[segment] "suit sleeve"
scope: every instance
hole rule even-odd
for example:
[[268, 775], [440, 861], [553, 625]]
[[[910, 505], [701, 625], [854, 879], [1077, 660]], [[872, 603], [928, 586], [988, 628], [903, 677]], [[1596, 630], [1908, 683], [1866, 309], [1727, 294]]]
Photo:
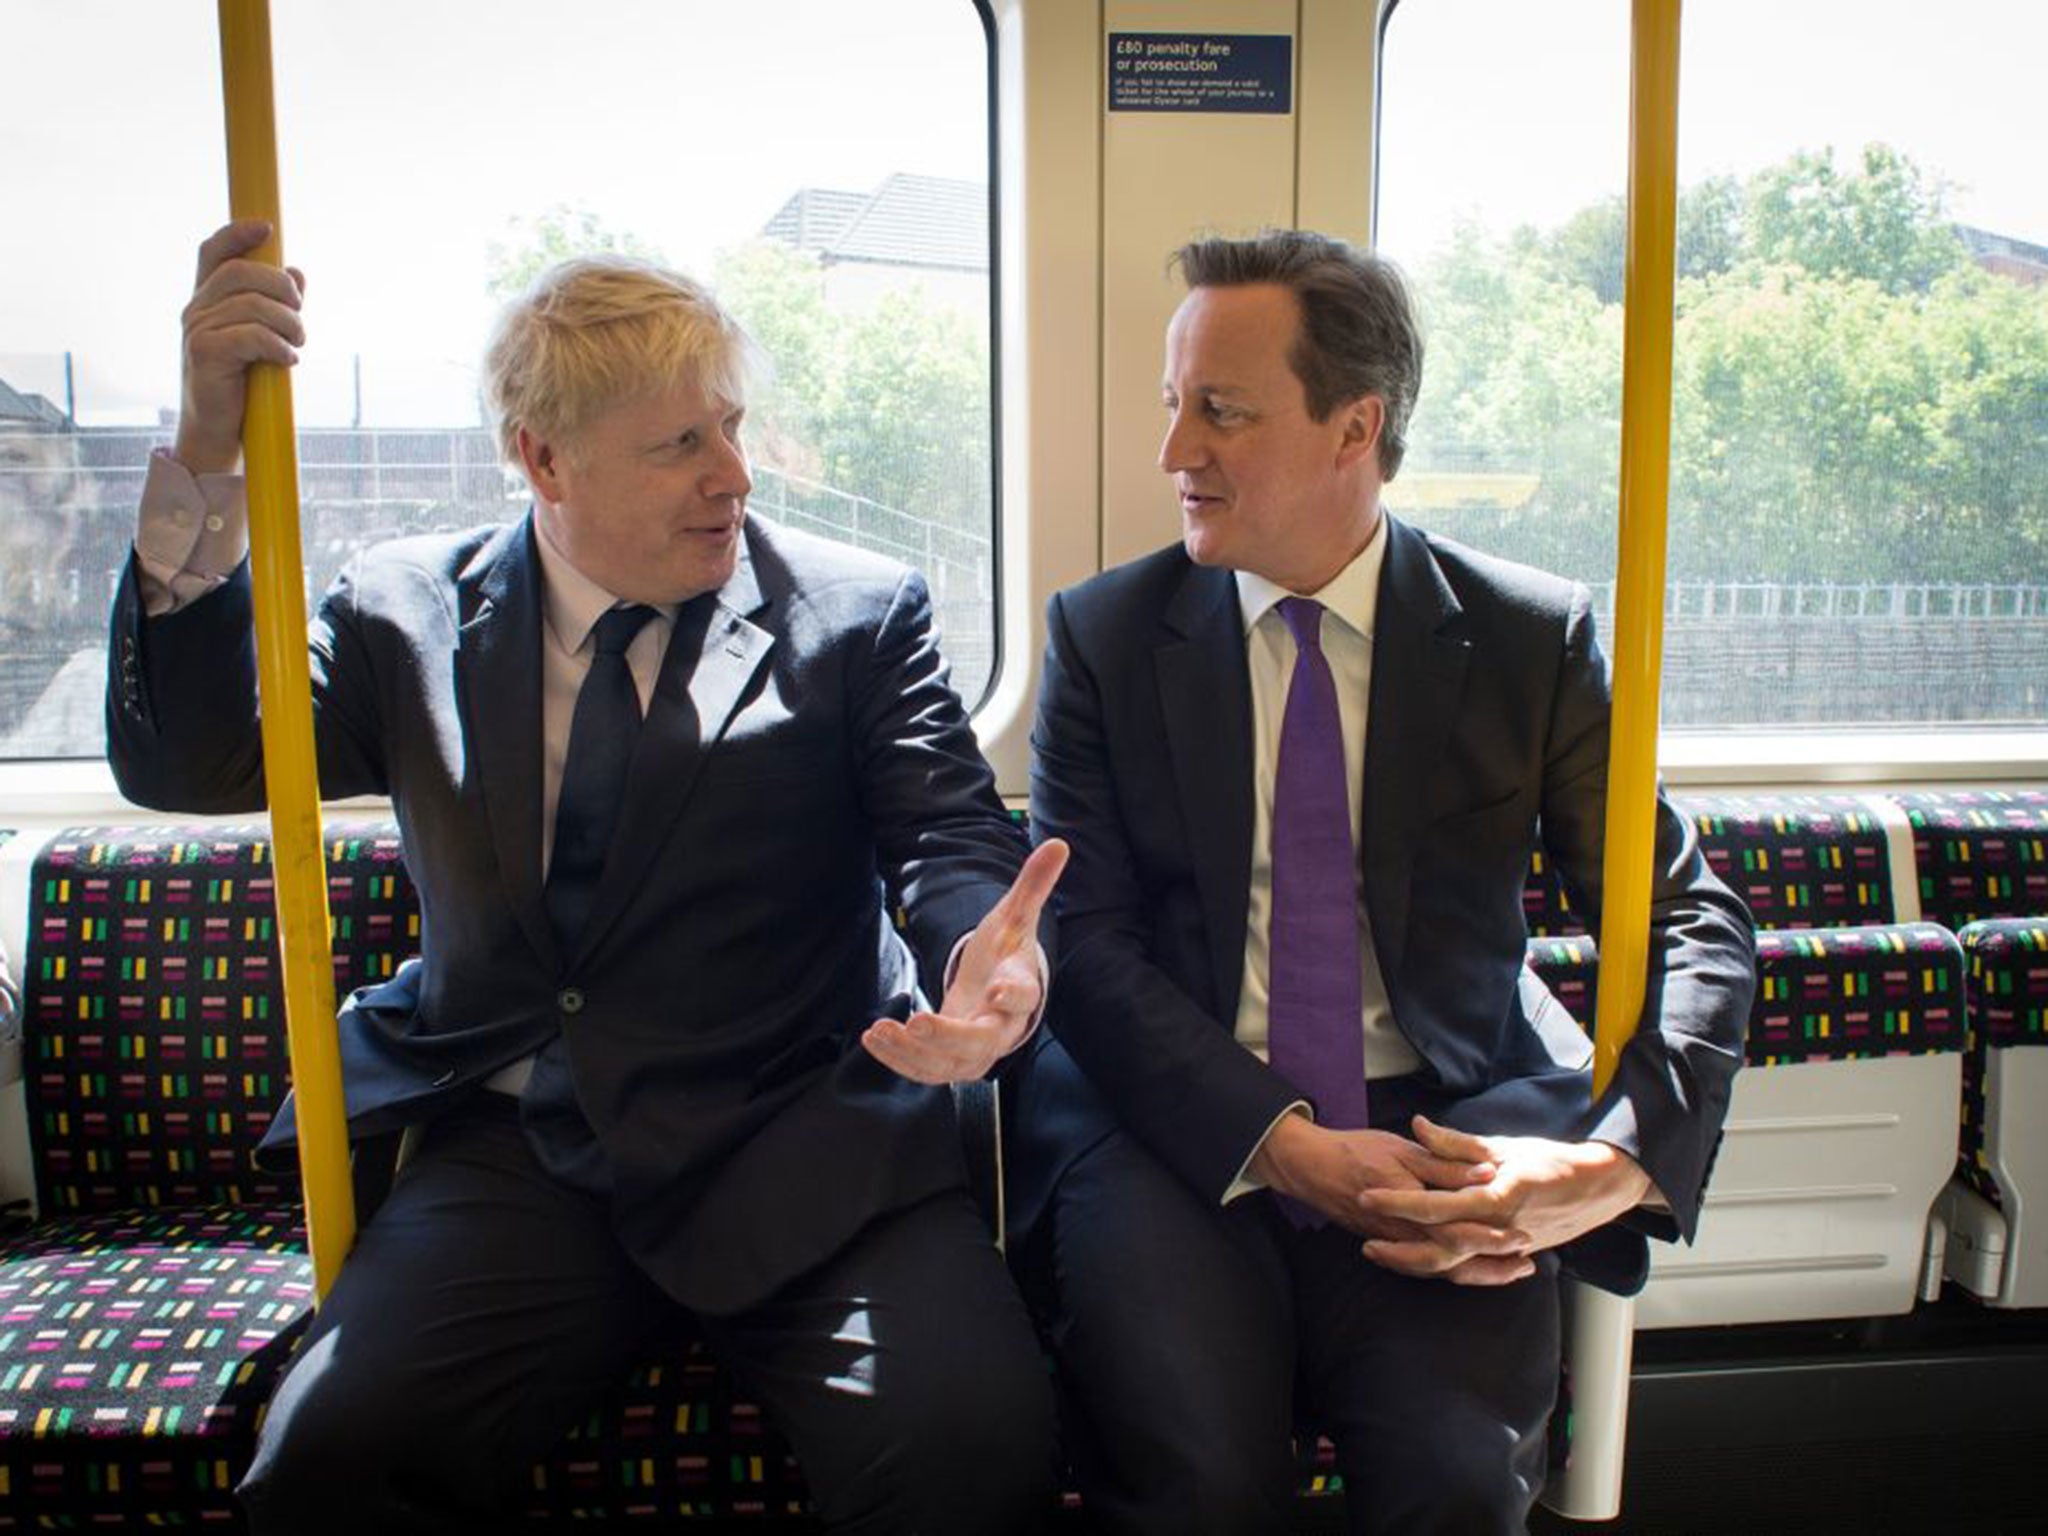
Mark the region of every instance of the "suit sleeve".
[[[1065, 838], [1073, 852], [1060, 892], [1062, 965], [1046, 1023], [1127, 1126], [1204, 1199], [1220, 1202], [1269, 1127], [1300, 1096], [1235, 1039], [1229, 1027], [1199, 1005], [1149, 956], [1147, 936], [1153, 914], [1123, 819], [1103, 694], [1072, 630], [1063, 598], [1054, 597], [1048, 609], [1048, 647], [1033, 739], [1032, 810], [1034, 833]], [[1170, 795], [1171, 785], [1156, 785], [1151, 792]]]
[[[167, 614], [147, 616], [137, 558], [132, 555], [116, 595], [111, 624], [107, 717], [109, 762], [122, 793], [137, 804], [160, 810], [206, 814], [254, 811], [266, 805], [250, 570], [246, 560], [216, 589]], [[326, 595], [309, 628], [309, 661], [322, 797], [387, 793], [372, 676], [351, 580], [345, 576]]]
[[[1754, 932], [1748, 910], [1709, 870], [1692, 826], [1659, 790], [1657, 805], [1649, 956], [1643, 1009], [1612, 1080], [1581, 1126], [1580, 1139], [1608, 1141], [1637, 1159], [1669, 1202], [1678, 1234], [1691, 1240], [1738, 1068], [1755, 984]], [[1542, 836], [1571, 898], [1596, 933], [1602, 908], [1607, 770], [1611, 706], [1606, 666], [1595, 638], [1587, 593], [1576, 590], [1567, 628], [1563, 676], [1554, 701], [1541, 807]], [[1668, 1237], [1670, 1226], [1648, 1213], [1637, 1224]]]
[[[901, 908], [925, 993], [934, 1001], [943, 995], [947, 964], [955, 945], [1009, 889], [1028, 850], [1026, 837], [1005, 810], [939, 646], [928, 588], [921, 575], [906, 572], [887, 603], [850, 703], [862, 807], [874, 832], [878, 866], [890, 900]], [[1054, 948], [1049, 914], [1039, 936], [1049, 956]]]

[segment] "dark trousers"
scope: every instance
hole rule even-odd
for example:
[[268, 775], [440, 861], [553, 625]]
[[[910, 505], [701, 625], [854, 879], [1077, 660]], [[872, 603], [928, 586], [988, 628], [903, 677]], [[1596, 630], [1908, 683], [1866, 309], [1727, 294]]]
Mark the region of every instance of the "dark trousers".
[[1366, 1261], [1354, 1236], [1337, 1227], [1298, 1231], [1263, 1192], [1218, 1208], [1201, 1200], [1135, 1142], [1118, 1133], [1069, 1166], [1028, 1252], [1061, 1370], [1069, 1447], [1086, 1504], [1104, 1532], [1173, 1536], [1246, 1536], [1286, 1530], [1297, 1473], [1290, 1447], [1294, 1425], [1304, 1421], [1332, 1437], [1347, 1490], [1347, 1518], [1353, 1532], [1520, 1532], [1543, 1479], [1546, 1427], [1558, 1381], [1559, 1303], [1555, 1262], [1546, 1255], [1535, 1278], [1502, 1288], [1468, 1287], [1398, 1276]]
[[[241, 1496], [256, 1536], [506, 1530], [513, 1524], [528, 1468], [665, 1334], [694, 1327], [789, 1437], [826, 1524], [845, 1533], [1032, 1531], [1052, 1502], [1055, 1459], [1052, 1393], [1023, 1307], [967, 1193], [947, 1194], [877, 1221], [833, 1259], [767, 1301], [730, 1318], [687, 1314], [637, 1269], [613, 1237], [602, 1202], [558, 1184], [535, 1161], [509, 1102], [481, 1104], [434, 1125], [367, 1226], [271, 1405]], [[802, 1220], [802, 1191], [791, 1191], [787, 1210], [763, 1210], [762, 1220]]]

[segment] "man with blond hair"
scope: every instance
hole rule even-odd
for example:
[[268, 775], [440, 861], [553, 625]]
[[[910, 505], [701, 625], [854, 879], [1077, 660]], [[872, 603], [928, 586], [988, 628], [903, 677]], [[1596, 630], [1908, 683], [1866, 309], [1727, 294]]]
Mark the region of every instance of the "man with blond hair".
[[[532, 512], [515, 524], [391, 542], [362, 553], [327, 594], [311, 627], [312, 678], [323, 794], [390, 796], [421, 899], [423, 956], [343, 1008], [341, 1046], [351, 1135], [414, 1128], [417, 1146], [359, 1239], [272, 1404], [241, 1496], [257, 1533], [504, 1530], [528, 1466], [661, 1334], [693, 1326], [789, 1434], [827, 1524], [858, 1532], [1028, 1530], [1050, 1498], [1053, 1412], [1029, 1325], [967, 1191], [946, 1082], [980, 1076], [1031, 1033], [1045, 989], [1044, 957], [1030, 942], [1065, 850], [1024, 855], [939, 656], [924, 581], [887, 561], [750, 519], [742, 425], [749, 343], [707, 292], [658, 266], [598, 257], [559, 266], [507, 310], [489, 350], [488, 383], [504, 449], [532, 486]], [[268, 231], [244, 221], [207, 240], [184, 324], [184, 405], [174, 450], [152, 463], [132, 561], [115, 602], [109, 753], [122, 789], [141, 804], [196, 812], [249, 811], [264, 801], [239, 449], [247, 367], [294, 362], [302, 339], [299, 276], [247, 259]], [[270, 1142], [291, 1139], [288, 1102]]]

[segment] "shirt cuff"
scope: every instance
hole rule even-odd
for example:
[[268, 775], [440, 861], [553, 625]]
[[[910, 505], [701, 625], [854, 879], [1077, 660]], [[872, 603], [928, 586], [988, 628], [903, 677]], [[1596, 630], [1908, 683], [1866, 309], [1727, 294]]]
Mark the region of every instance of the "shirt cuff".
[[134, 542], [144, 612], [153, 617], [177, 611], [220, 586], [248, 554], [248, 530], [245, 483], [239, 473], [213, 473], [195, 476], [165, 448], [152, 451], [141, 499]]
[[1219, 1203], [1227, 1206], [1243, 1196], [1267, 1187], [1264, 1181], [1251, 1172], [1251, 1167], [1264, 1143], [1281, 1120], [1290, 1115], [1298, 1115], [1313, 1121], [1313, 1109], [1307, 1100], [1299, 1100], [1287, 1106], [1274, 1118], [1246, 1158], [1236, 1175], [1223, 1194]]
[[[1012, 1054], [1034, 1036], [1043, 1017], [1049, 996], [1050, 979], [1048, 959], [1041, 945], [1034, 939], [1033, 952], [1040, 988], [1040, 1000], [1032, 1014], [1028, 1028], [1007, 1054]], [[959, 937], [950, 952], [944, 974], [944, 987], [949, 990], [957, 974], [964, 948], [972, 937], [972, 931]]]

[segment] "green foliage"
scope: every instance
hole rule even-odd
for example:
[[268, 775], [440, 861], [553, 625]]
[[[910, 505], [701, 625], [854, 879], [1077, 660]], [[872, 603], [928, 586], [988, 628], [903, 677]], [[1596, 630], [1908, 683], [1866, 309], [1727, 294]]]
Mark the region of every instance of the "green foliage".
[[990, 380], [987, 342], [982, 328], [951, 308], [929, 302], [918, 288], [885, 294], [864, 310], [827, 307], [824, 273], [813, 257], [765, 239], [722, 254], [715, 282], [723, 300], [774, 361], [776, 380], [754, 413], [753, 441], [764, 462], [947, 528], [987, 536], [990, 476]]
[[[1719, 177], [1681, 196], [1671, 475], [1671, 570], [1674, 579], [1993, 582], [2048, 581], [2048, 287], [2026, 287], [1975, 268], [1943, 213], [1940, 187], [1897, 150], [1873, 144], [1847, 174], [1827, 154], [1800, 153], [1741, 182]], [[1612, 574], [1619, 445], [1623, 207], [1609, 201], [1580, 211], [1549, 234], [1525, 229], [1501, 240], [1465, 226], [1417, 274], [1430, 351], [1405, 488], [1433, 527], [1595, 581]], [[1475, 472], [1516, 488], [1512, 494], [1459, 496], [1458, 487]]]
[[[1560, 281], [1591, 289], [1604, 305], [1623, 301], [1627, 243], [1627, 209], [1625, 199], [1616, 195], [1577, 211], [1547, 237], [1530, 230], [1519, 231], [1517, 239], [1533, 242], [1541, 251], [1552, 275]], [[1743, 187], [1734, 177], [1712, 177], [1680, 193], [1677, 215], [1677, 270], [1680, 277], [1703, 276], [1726, 270], [1744, 256]]]
[[[827, 306], [824, 273], [814, 256], [763, 238], [720, 254], [713, 283], [721, 301], [757, 341], [769, 368], [749, 405], [748, 444], [756, 461], [908, 515], [909, 519], [880, 518], [906, 530], [916, 518], [986, 539], [991, 472], [989, 351], [983, 329], [915, 290], [887, 294], [860, 312]], [[499, 298], [522, 292], [543, 269], [571, 256], [609, 250], [660, 261], [660, 252], [629, 232], [611, 230], [589, 210], [558, 206], [530, 219], [509, 221], [516, 237], [491, 247], [489, 290]]]
[[610, 252], [661, 262], [665, 260], [659, 250], [630, 232], [610, 229], [591, 209], [558, 203], [536, 215], [507, 218], [505, 239], [491, 241], [486, 254], [486, 290], [494, 299], [507, 300], [523, 292], [542, 271], [569, 257]]
[[1864, 148], [1860, 170], [1837, 172], [1832, 148], [1817, 154], [1803, 151], [1755, 175], [1748, 188], [1748, 219], [1752, 252], [1764, 261], [1797, 266], [1817, 276], [1870, 279], [1888, 293], [1924, 292], [1938, 276], [1963, 264], [1966, 255], [1944, 215], [1942, 185], [1925, 177], [1912, 161], [1888, 145], [1872, 144]]

